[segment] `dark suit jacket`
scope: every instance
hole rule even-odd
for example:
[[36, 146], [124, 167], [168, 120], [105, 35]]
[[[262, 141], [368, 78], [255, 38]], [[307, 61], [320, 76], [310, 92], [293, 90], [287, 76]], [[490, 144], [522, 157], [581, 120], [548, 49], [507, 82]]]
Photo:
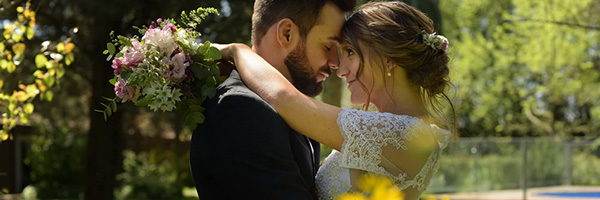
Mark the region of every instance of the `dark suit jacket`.
[[206, 120], [193, 132], [190, 151], [190, 160], [192, 173], [200, 199], [204, 200], [212, 199], [316, 199], [315, 182], [315, 175], [318, 169], [320, 150], [319, 143], [313, 141], [291, 129], [277, 113], [274, 109], [243, 84], [237, 71], [233, 70], [228, 79], [217, 88], [217, 96], [204, 102]]

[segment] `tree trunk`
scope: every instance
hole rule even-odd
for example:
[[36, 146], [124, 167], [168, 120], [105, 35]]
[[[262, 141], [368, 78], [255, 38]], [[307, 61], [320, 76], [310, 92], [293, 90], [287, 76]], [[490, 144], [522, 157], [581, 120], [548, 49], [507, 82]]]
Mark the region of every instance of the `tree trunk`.
[[92, 71], [91, 85], [92, 93], [90, 104], [90, 128], [88, 137], [87, 162], [86, 189], [85, 198], [102, 200], [109, 199], [114, 199], [113, 195], [113, 191], [117, 184], [116, 176], [120, 171], [122, 167], [122, 160], [123, 138], [121, 120], [121, 111], [114, 113], [105, 121], [102, 113], [95, 112], [94, 109], [103, 109], [100, 103], [106, 101], [101, 97], [107, 97], [111, 98], [115, 96], [113, 88], [107, 81], [113, 77], [113, 71], [103, 52], [106, 47], [106, 43], [110, 41], [109, 34], [112, 28], [117, 32], [120, 29], [122, 24], [120, 19], [115, 19], [104, 17], [111, 14], [109, 9], [100, 9], [104, 6], [95, 5], [99, 3], [85, 1], [80, 6], [90, 19], [81, 24], [81, 41], [85, 41], [80, 45], [83, 55], [87, 55], [85, 62], [89, 65]]

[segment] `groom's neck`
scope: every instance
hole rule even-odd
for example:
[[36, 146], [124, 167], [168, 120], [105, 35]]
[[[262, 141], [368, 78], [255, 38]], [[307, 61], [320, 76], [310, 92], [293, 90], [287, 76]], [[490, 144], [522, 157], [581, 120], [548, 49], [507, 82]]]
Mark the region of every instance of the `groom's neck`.
[[264, 59], [273, 67], [279, 71], [288, 81], [292, 81], [290, 73], [284, 62], [286, 56], [282, 56], [283, 52], [274, 48], [266, 48], [269, 46], [264, 44], [260, 47], [257, 47], [257, 45], [252, 45], [252, 50], [255, 52]]

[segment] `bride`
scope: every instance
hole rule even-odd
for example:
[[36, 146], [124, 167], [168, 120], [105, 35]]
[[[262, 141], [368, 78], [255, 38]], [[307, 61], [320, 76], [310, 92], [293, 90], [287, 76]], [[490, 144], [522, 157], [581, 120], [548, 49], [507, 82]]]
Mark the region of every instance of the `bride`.
[[[340, 64], [337, 70], [337, 75], [346, 79], [353, 104], [363, 104], [363, 110], [343, 109], [317, 101], [301, 93], [282, 75], [248, 47], [242, 44], [218, 45], [226, 59], [234, 62], [245, 84], [271, 105], [293, 129], [311, 138], [335, 149], [325, 160], [316, 177], [317, 189], [321, 199], [332, 199], [335, 195], [359, 190], [355, 185], [362, 175], [370, 173], [388, 176], [404, 191], [406, 199], [417, 199], [425, 189], [436, 170], [441, 153], [447, 144], [450, 132], [433, 124], [445, 121], [441, 112], [440, 99], [445, 100], [452, 105], [444, 90], [450, 85], [449, 78], [448, 57], [445, 51], [448, 44], [447, 39], [434, 33], [432, 21], [421, 12], [401, 2], [379, 2], [366, 4], [348, 19], [342, 31], [343, 39], [339, 47]], [[371, 103], [375, 106], [379, 112], [365, 111]]]

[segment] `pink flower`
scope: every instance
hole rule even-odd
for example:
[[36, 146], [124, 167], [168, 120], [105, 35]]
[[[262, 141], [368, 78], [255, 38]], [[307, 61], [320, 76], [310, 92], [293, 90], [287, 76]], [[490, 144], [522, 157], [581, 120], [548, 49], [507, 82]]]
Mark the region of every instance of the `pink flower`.
[[174, 82], [179, 82], [186, 78], [186, 70], [189, 65], [189, 64], [186, 60], [186, 56], [182, 51], [171, 58], [170, 63], [173, 69], [171, 71], [171, 80], [176, 81]]
[[136, 86], [126, 86], [127, 82], [126, 80], [122, 79], [120, 79], [115, 85], [114, 91], [115, 91], [116, 96], [122, 99], [122, 102], [126, 102], [128, 100], [136, 101], [139, 96]]
[[121, 66], [123, 65], [123, 62], [118, 58], [114, 58], [116, 59], [113, 59], [112, 63], [112, 67], [114, 70], [114, 74], [120, 74], [123, 70]]
[[123, 57], [124, 59], [123, 64], [130, 67], [134, 67], [144, 60], [146, 52], [146, 45], [141, 46], [143, 45], [138, 41], [134, 39], [131, 40], [132, 46], [126, 48], [126, 49], [123, 53]]
[[175, 26], [171, 23], [169, 23], [162, 29], [170, 29], [173, 34], [176, 30]]

